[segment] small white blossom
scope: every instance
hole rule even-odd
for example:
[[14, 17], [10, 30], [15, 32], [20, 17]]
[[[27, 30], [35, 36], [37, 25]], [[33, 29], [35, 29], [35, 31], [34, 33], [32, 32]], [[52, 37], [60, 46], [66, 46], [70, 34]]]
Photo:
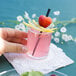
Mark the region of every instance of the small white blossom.
[[19, 24], [20, 27], [25, 28], [25, 25], [22, 23]]
[[72, 40], [73, 39], [71, 35], [69, 35], [68, 38], [68, 40]]
[[55, 11], [54, 13], [53, 11], [54, 15], [58, 15], [56, 16], [60, 15], [60, 11]]
[[63, 27], [59, 30], [64, 33], [65, 32], [68, 30], [64, 27]]
[[56, 26], [52, 23], [53, 24], [49, 24], [51, 25], [46, 28], [52, 28]]
[[68, 35], [67, 34], [63, 34], [62, 37], [63, 40], [67, 42], [68, 40], [69, 42], [68, 38]]
[[28, 16], [30, 15], [25, 11], [25, 15]]
[[67, 42], [69, 41], [67, 37], [64, 41]]
[[68, 35], [66, 34], [62, 34], [62, 39], [64, 39], [68, 37]]
[[54, 38], [54, 41], [57, 43], [59, 43], [59, 38]]
[[32, 14], [32, 18], [35, 18], [36, 16], [36, 14]]
[[56, 36], [60, 36], [60, 32], [56, 32], [55, 35]]
[[19, 25], [16, 25], [15, 28], [16, 30], [20, 30]]
[[56, 22], [56, 18], [53, 18], [52, 21], [55, 22]]
[[31, 20], [31, 17], [30, 19], [29, 14], [25, 11], [24, 17], [28, 19], [29, 20]]
[[23, 23], [19, 23], [21, 24], [15, 26], [15, 29], [24, 31], [25, 32], [26, 31], [25, 27]]
[[17, 20], [20, 22], [24, 20], [22, 16], [17, 16]]
[[51, 24], [51, 28], [55, 27], [55, 25], [53, 24]]

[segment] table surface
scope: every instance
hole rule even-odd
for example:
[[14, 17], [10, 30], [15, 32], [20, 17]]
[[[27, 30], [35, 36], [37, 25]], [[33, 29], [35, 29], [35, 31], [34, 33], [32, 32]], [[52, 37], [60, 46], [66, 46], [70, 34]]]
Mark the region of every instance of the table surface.
[[[61, 20], [70, 20], [72, 18], [76, 17], [76, 0], [37, 0], [39, 1], [35, 0], [0, 0], [0, 21], [12, 20], [16, 20], [16, 17], [19, 15], [23, 15], [24, 13], [24, 11], [28, 11], [28, 12], [30, 15], [31, 17], [31, 14], [36, 13], [37, 15], [38, 16], [42, 14], [46, 14], [47, 9], [50, 8], [52, 9], [50, 16], [54, 17], [52, 13], [54, 11], [55, 11], [59, 10], [61, 13], [59, 17]], [[67, 55], [75, 61], [76, 61], [76, 44], [75, 42], [70, 42], [66, 43], [62, 44], [64, 45], [58, 44], [56, 44], [57, 46], [62, 48]], [[69, 76], [75, 76], [76, 74], [76, 62], [75, 63], [66, 67], [65, 67], [57, 70], [68, 75]], [[5, 58], [6, 57], [2, 56], [0, 58], [0, 72], [7, 70], [13, 69], [13, 68]], [[71, 24], [67, 26], [68, 31], [66, 31], [74, 37], [76, 37], [76, 24]], [[1, 27], [13, 27], [15, 26], [1, 25], [0, 26]], [[15, 70], [13, 74], [15, 74], [16, 76], [18, 75]], [[50, 73], [46, 75], [47, 76], [51, 75], [50, 74]], [[7, 76], [9, 76], [8, 74]]]

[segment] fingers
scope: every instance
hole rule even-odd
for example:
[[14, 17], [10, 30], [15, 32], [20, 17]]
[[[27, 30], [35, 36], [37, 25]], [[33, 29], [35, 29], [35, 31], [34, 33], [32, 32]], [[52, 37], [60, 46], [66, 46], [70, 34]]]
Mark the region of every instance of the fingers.
[[5, 38], [3, 39], [12, 38], [27, 38], [27, 33], [14, 29], [8, 28], [0, 28], [0, 37]]
[[0, 42], [1, 40], [0, 45], [0, 53], [2, 53], [2, 54], [6, 52], [19, 53], [26, 53], [28, 51], [26, 47], [26, 46], [16, 43], [11, 43], [4, 40], [0, 38]]
[[24, 44], [22, 45], [27, 45], [27, 40], [25, 39], [13, 38], [8, 38], [8, 40], [7, 41], [15, 43]]
[[[20, 45], [22, 44], [12, 43], [8, 42], [7, 44], [9, 44], [5, 47], [6, 49], [5, 52], [9, 52], [18, 53], [26, 53], [28, 51], [26, 47], [27, 46]], [[8, 48], [6, 48], [6, 47], [7, 47]]]
[[0, 53], [0, 57], [2, 54], [3, 53]]

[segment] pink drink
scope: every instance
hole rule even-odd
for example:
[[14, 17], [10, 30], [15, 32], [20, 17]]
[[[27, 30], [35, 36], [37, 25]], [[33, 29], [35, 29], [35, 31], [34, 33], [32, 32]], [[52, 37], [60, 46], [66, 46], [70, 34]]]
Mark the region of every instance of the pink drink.
[[29, 50], [28, 55], [34, 58], [41, 59], [39, 58], [43, 58], [47, 56], [49, 51], [49, 47], [51, 40], [51, 33], [41, 33], [38, 31], [30, 29], [28, 32], [28, 40], [27, 44], [28, 50]]

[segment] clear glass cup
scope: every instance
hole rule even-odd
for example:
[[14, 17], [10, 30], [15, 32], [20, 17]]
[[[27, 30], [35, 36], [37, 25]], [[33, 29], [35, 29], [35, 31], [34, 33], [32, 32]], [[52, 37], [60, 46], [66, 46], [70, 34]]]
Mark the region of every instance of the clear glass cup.
[[27, 54], [29, 54], [27, 55], [35, 59], [42, 59], [46, 57], [47, 57], [49, 51], [49, 47], [51, 42], [51, 36], [52, 34], [51, 33], [43, 32], [38, 31], [33, 29], [29, 29], [28, 32], [28, 37], [27, 44], [28, 50], [29, 50]]

